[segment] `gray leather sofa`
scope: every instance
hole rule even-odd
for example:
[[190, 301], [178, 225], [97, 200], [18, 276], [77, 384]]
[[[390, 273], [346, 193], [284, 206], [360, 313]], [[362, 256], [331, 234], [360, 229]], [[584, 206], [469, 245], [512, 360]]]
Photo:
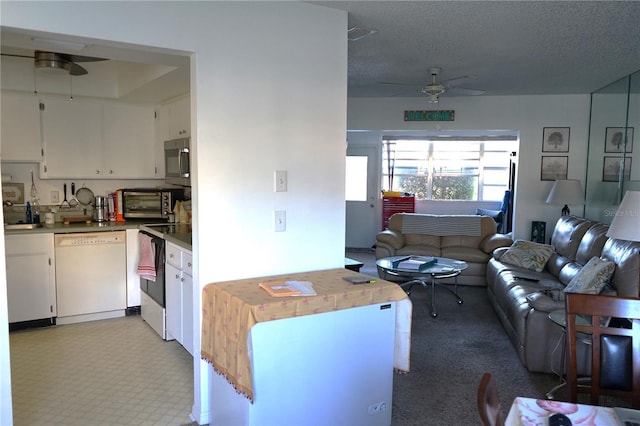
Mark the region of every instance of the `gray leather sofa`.
[[[487, 264], [494, 249], [511, 245], [513, 241], [510, 237], [497, 233], [495, 220], [487, 216], [465, 215], [440, 215], [405, 213], [396, 213], [390, 217], [387, 229], [377, 234], [375, 255], [377, 259], [393, 256], [410, 255], [415, 255], [445, 257], [464, 261], [469, 265], [458, 278], [458, 284], [484, 286], [486, 282], [485, 276]], [[397, 281], [395, 277], [388, 275], [378, 267], [378, 273], [381, 278], [392, 281]]]
[[[488, 264], [486, 273], [488, 298], [516, 349], [523, 364], [532, 372], [560, 372], [562, 329], [548, 318], [550, 311], [564, 308], [564, 288], [589, 260], [595, 256], [615, 263], [615, 270], [609, 284], [602, 293], [636, 297], [640, 297], [640, 243], [613, 239], [606, 236], [608, 225], [573, 216], [563, 216], [557, 222], [550, 241], [554, 251], [542, 271], [537, 272], [500, 261], [507, 249], [497, 249]], [[530, 278], [537, 281], [528, 281], [521, 278]]]

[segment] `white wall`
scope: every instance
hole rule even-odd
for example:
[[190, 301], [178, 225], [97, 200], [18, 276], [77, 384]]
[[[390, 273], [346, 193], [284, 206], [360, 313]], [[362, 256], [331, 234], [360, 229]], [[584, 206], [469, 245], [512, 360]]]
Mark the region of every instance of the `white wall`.
[[[560, 216], [561, 207], [544, 204], [553, 182], [540, 180], [541, 155], [569, 155], [568, 178], [581, 180], [584, 186], [587, 150], [590, 95], [551, 95], [541, 96], [487, 96], [442, 98], [438, 107], [442, 110], [455, 110], [455, 122], [403, 122], [404, 110], [430, 110], [437, 109], [423, 98], [350, 98], [348, 104], [348, 131], [371, 131], [368, 137], [361, 134], [353, 142], [360, 144], [379, 144], [382, 136], [397, 130], [431, 131], [440, 130], [466, 131], [471, 130], [507, 130], [518, 131], [520, 135], [520, 146], [518, 154], [514, 231], [514, 237], [530, 239], [531, 221], [547, 221], [547, 229], [551, 230]], [[556, 154], [542, 152], [542, 136], [544, 127], [571, 127], [569, 153]], [[582, 215], [582, 208], [574, 207], [575, 214]]]
[[[8, 323], [6, 276], [5, 247], [4, 236], [0, 241], [0, 271], [3, 271], [0, 275], [0, 425], [12, 425], [12, 406], [11, 383], [10, 358], [9, 346]], [[0, 211], [0, 218], [4, 221], [3, 213]], [[0, 172], [2, 171], [0, 166]]]
[[[191, 97], [193, 151], [195, 155], [193, 184], [194, 236], [195, 324], [201, 324], [200, 297], [202, 287], [210, 282], [289, 272], [339, 267], [343, 265], [345, 228], [344, 171], [346, 120], [347, 43], [346, 38], [347, 21], [345, 12], [297, 2], [129, 2], [125, 5], [120, 2], [3, 2], [1, 24], [9, 27], [94, 38], [101, 43], [131, 43], [192, 52]], [[208, 422], [207, 365], [196, 358], [194, 364], [195, 399], [193, 415], [200, 422]], [[288, 193], [273, 193], [273, 170], [288, 170]], [[287, 210], [287, 232], [274, 233], [272, 214], [275, 209]], [[9, 353], [3, 341], [0, 351], [3, 359]], [[0, 323], [7, 322], [5, 310], [0, 312]], [[197, 329], [196, 348], [201, 340]], [[5, 291], [6, 284], [1, 282], [0, 292]]]

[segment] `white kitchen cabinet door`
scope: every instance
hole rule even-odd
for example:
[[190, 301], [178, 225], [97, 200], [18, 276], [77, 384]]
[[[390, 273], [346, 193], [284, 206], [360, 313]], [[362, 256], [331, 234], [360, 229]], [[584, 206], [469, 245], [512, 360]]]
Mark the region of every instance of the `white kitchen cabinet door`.
[[53, 234], [45, 233], [41, 234], [17, 235], [5, 235], [6, 266], [7, 278], [8, 317], [10, 323], [50, 318], [57, 315], [55, 290], [54, 246]]
[[176, 267], [180, 272], [183, 268], [182, 257], [182, 249], [178, 246], [172, 243], [167, 242], [165, 252], [166, 262]]
[[183, 340], [182, 331], [182, 293], [181, 286], [182, 272], [172, 265], [165, 263], [165, 291], [166, 299], [165, 303], [166, 311], [167, 340], [176, 339], [181, 345]]
[[169, 139], [176, 139], [190, 136], [190, 97], [187, 96], [179, 99], [169, 104], [170, 109], [169, 114]]
[[194, 308], [193, 299], [194, 291], [192, 273], [192, 253], [172, 243], [167, 242], [165, 250], [166, 310], [167, 332], [174, 338], [193, 356], [194, 324], [193, 320]]
[[191, 252], [185, 251], [183, 253], [182, 290], [182, 345], [193, 357], [194, 353], [194, 299], [193, 301], [194, 291], [193, 279], [191, 274], [192, 266], [192, 256]]
[[53, 98], [44, 100], [43, 127], [45, 159], [41, 164], [41, 178], [89, 178], [93, 179], [101, 177], [102, 159], [102, 104], [90, 101]]
[[156, 178], [156, 163], [155, 112], [153, 106], [144, 106], [124, 104], [114, 104], [104, 103], [103, 109], [102, 165], [102, 178], [127, 178], [131, 179]]
[[41, 148], [42, 144], [40, 130], [40, 123], [39, 98], [33, 94], [8, 92], [2, 92], [1, 97], [1, 146], [0, 157], [2, 161], [14, 161], [37, 162], [41, 161]]

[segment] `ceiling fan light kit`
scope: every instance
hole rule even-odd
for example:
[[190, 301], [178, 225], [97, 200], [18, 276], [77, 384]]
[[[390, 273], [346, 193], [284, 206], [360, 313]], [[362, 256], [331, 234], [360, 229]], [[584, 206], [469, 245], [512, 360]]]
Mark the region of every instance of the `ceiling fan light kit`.
[[63, 59], [61, 55], [49, 52], [40, 52], [35, 52], [34, 62], [35, 68], [39, 69], [46, 68], [63, 70], [67, 72], [71, 72], [71, 65], [70, 61]]

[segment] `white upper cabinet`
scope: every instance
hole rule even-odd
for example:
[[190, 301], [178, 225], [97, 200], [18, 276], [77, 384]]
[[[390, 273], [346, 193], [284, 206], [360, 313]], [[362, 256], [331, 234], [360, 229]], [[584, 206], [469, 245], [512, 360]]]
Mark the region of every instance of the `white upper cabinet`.
[[161, 129], [163, 142], [166, 140], [176, 139], [190, 136], [190, 97], [188, 96], [176, 100], [162, 106], [160, 110]]
[[158, 140], [156, 146], [156, 157], [158, 158], [157, 171], [159, 178], [165, 178], [164, 149], [164, 141], [182, 138], [190, 136], [190, 97], [186, 96], [165, 104], [160, 105], [157, 109], [157, 128]]
[[44, 150], [44, 160], [41, 164], [40, 178], [99, 178], [102, 166], [102, 104], [97, 102], [53, 98], [51, 99], [43, 99], [44, 108], [42, 112], [43, 120]]
[[73, 100], [53, 98], [44, 100], [43, 123], [44, 147], [44, 159], [41, 165], [41, 178], [130, 179], [157, 178], [155, 140], [155, 115], [153, 107], [82, 100]]
[[155, 113], [153, 107], [121, 104], [104, 104], [103, 109], [103, 139], [102, 143], [103, 155], [103, 166], [102, 171], [105, 178], [156, 178], [155, 125]]
[[41, 158], [41, 143], [39, 101], [38, 97], [30, 93], [1, 92], [1, 145], [0, 158], [5, 161], [39, 162]]

